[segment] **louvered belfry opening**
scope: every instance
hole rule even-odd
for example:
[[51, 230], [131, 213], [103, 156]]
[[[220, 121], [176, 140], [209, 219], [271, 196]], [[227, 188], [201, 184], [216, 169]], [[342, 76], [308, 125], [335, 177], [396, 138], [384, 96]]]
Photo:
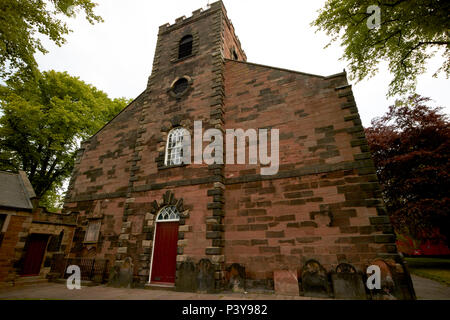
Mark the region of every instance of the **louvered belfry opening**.
[[191, 35], [187, 35], [181, 39], [179, 46], [179, 53], [178, 57], [179, 59], [190, 56], [192, 53], [193, 38]]
[[238, 60], [239, 59], [237, 54], [235, 50], [233, 50], [233, 58], [234, 60]]

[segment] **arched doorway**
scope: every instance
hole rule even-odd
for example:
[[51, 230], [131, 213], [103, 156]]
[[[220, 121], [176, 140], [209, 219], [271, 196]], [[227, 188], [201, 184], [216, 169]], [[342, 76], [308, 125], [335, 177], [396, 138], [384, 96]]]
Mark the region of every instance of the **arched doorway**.
[[171, 285], [175, 284], [176, 264], [177, 247], [178, 237], [178, 229], [180, 216], [179, 212], [175, 206], [167, 206], [162, 208], [157, 216], [155, 229], [151, 264], [150, 275], [150, 283], [155, 284], [162, 284]]

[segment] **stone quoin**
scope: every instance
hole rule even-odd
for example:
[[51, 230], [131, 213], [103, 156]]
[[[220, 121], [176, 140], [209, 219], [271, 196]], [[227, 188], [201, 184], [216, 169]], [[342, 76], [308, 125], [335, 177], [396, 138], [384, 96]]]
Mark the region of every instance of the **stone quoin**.
[[[329, 275], [339, 264], [350, 264], [356, 275], [349, 277], [353, 283], [365, 280], [367, 267], [376, 259], [385, 260], [395, 284], [387, 289], [396, 298], [410, 298], [409, 275], [395, 245], [395, 237], [381, 197], [381, 191], [353, 94], [345, 73], [322, 76], [249, 63], [222, 2], [217, 1], [204, 10], [195, 10], [191, 17], [179, 17], [174, 24], [162, 25], [159, 30], [152, 70], [146, 89], [127, 107], [95, 135], [81, 145], [65, 202], [64, 211], [78, 214], [77, 227], [70, 253], [71, 257], [80, 257], [86, 252], [95, 252], [95, 257], [110, 260], [118, 284], [121, 272], [130, 278], [132, 286], [170, 286], [180, 291], [215, 292], [230, 290], [241, 292], [254, 290], [296, 292], [291, 280], [298, 281], [300, 294], [312, 293], [321, 296], [333, 296], [333, 287]], [[274, 175], [261, 175], [264, 165], [248, 161], [244, 164], [181, 163], [183, 136], [194, 137], [194, 121], [201, 121], [205, 130], [216, 129], [225, 136], [227, 129], [279, 129], [279, 168]], [[249, 145], [245, 144], [236, 150], [237, 155], [248, 154]], [[344, 289], [346, 276], [336, 278]], [[208, 142], [193, 147], [204, 150]], [[225, 140], [223, 150], [219, 148], [214, 152], [225, 152], [227, 144]], [[367, 291], [367, 297], [376, 297]]]

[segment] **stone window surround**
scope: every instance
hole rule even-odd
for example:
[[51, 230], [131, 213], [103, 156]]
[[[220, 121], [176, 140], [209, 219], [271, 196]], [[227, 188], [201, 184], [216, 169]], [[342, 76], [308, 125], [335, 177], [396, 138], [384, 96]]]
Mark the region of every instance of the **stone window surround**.
[[[159, 217], [166, 208], [170, 207], [172, 206], [163, 206], [155, 216], [155, 218], [153, 222], [154, 227], [153, 230], [153, 237], [152, 244], [150, 265], [149, 274], [149, 282], [151, 285], [151, 279], [152, 275], [154, 252], [157, 228], [159, 223], [179, 222], [180, 221], [180, 217], [181, 215], [177, 208], [175, 206], [175, 210], [177, 210], [178, 214], [178, 219], [166, 220], [158, 220]], [[177, 256], [178, 254], [178, 242], [177, 244]]]
[[[100, 231], [102, 224], [102, 219], [100, 218], [88, 218], [89, 222], [85, 235], [83, 242], [85, 244], [94, 244], [98, 242], [100, 235]], [[98, 229], [96, 232], [95, 240], [87, 240], [87, 235], [88, 237], [90, 227], [95, 224], [99, 224]]]
[[157, 164], [157, 170], [161, 170], [186, 167], [188, 165], [183, 163], [178, 165], [166, 165], [165, 163], [167, 148], [167, 144], [169, 133], [174, 129], [178, 127], [182, 127], [189, 132], [192, 139], [193, 135], [193, 126], [188, 119], [184, 119], [178, 122], [178, 119], [174, 119], [168, 126], [163, 126], [161, 129], [161, 133], [162, 137], [160, 140], [158, 148], [163, 154], [163, 158], [161, 159], [161, 163]]
[[[174, 145], [173, 138], [177, 139], [180, 135], [183, 137], [183, 141], [186, 135], [186, 132], [190, 134], [189, 130], [188, 130], [182, 126], [178, 126], [169, 131], [167, 138], [165, 152], [165, 158], [164, 165], [167, 167], [174, 167], [183, 165], [182, 160], [181, 154], [181, 150], [179, 150], [180, 156], [180, 163], [173, 164], [169, 164], [168, 165], [169, 161], [173, 161], [174, 153], [173, 155], [174, 149], [179, 148], [176, 143]], [[169, 142], [172, 142], [173, 146], [169, 147]], [[175, 160], [176, 158], [176, 153], [178, 152], [175, 152]]]
[[186, 35], [180, 39], [178, 47], [178, 58], [181, 59], [192, 55], [193, 40], [193, 36], [189, 34], [187, 35]]
[[180, 215], [179, 220], [178, 232], [177, 255], [176, 262], [177, 266], [176, 269], [178, 272], [179, 263], [185, 260], [184, 249], [189, 241], [185, 239], [185, 234], [188, 232], [192, 232], [192, 226], [186, 225], [186, 221], [190, 216], [189, 210], [184, 208], [183, 203], [183, 199], [175, 199], [173, 192], [169, 190], [163, 195], [163, 200], [158, 202], [155, 200], [152, 204], [152, 210], [146, 214], [144, 221], [144, 225], [153, 228], [153, 240], [144, 240], [142, 246], [145, 247], [150, 247], [151, 253], [151, 257], [150, 264], [147, 270], [149, 270], [147, 286], [151, 284], [151, 271], [153, 260], [154, 243], [156, 232], [156, 223], [164, 223], [164, 221], [157, 222], [158, 214], [166, 207], [172, 205], [176, 207]]
[[[167, 91], [168, 94], [173, 98], [179, 99], [187, 94], [192, 88], [193, 80], [190, 76], [186, 75], [184, 75], [179, 77], [178, 77], [174, 80], [173, 81]], [[174, 92], [174, 87], [175, 83], [183, 78], [187, 80], [188, 82], [188, 86], [183, 92], [179, 93], [178, 94]]]
[[[191, 58], [197, 55], [199, 51], [199, 39], [198, 32], [195, 31], [191, 32], [187, 31], [180, 36], [180, 37], [173, 41], [171, 53], [170, 57], [170, 61], [173, 63], [177, 63]], [[181, 39], [182, 39], [190, 34], [193, 38], [192, 47], [192, 51], [191, 55], [178, 59], [179, 50], [179, 46]]]

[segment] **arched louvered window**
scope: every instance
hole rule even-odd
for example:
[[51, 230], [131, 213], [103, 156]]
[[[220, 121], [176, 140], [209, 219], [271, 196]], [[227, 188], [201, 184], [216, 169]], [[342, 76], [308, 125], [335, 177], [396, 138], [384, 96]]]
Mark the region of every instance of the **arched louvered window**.
[[170, 131], [168, 135], [166, 148], [165, 163], [166, 166], [177, 165], [181, 165], [183, 158], [183, 143], [184, 139], [190, 139], [190, 134], [185, 128], [179, 127]]
[[239, 60], [238, 55], [235, 49], [234, 48], [232, 52], [233, 60]]
[[168, 207], [164, 207], [160, 212], [157, 218], [157, 221], [160, 222], [177, 221], [180, 219], [180, 215], [179, 212], [175, 206], [166, 206]]
[[186, 35], [188, 36], [184, 36], [180, 41], [179, 46], [179, 50], [178, 59], [180, 59], [191, 55], [192, 53], [193, 41], [193, 37], [190, 35]]

